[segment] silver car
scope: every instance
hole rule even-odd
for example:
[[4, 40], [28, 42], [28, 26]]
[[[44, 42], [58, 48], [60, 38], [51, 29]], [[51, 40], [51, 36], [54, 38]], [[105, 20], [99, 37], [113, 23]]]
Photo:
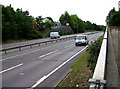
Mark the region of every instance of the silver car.
[[75, 44], [76, 46], [81, 45], [87, 45], [88, 43], [87, 36], [85, 35], [77, 35], [75, 39]]

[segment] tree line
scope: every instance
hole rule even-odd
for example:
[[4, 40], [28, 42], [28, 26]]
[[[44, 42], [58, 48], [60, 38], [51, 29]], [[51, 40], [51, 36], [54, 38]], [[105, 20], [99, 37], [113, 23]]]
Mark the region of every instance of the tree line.
[[53, 18], [48, 17], [44, 18], [41, 17], [43, 16], [39, 16], [35, 18], [33, 16], [29, 15], [29, 12], [28, 11], [24, 11], [21, 9], [14, 10], [12, 6], [11, 8], [11, 4], [10, 6], [6, 6], [6, 7], [2, 5], [2, 39], [3, 41], [10, 40], [25, 39], [29, 39], [42, 38], [41, 31], [45, 29], [50, 28], [50, 27], [55, 25], [55, 24], [52, 19]]
[[120, 11], [116, 11], [114, 7], [111, 11], [110, 9], [110, 11], [107, 18], [109, 20], [108, 24], [110, 25], [108, 26], [120, 26]]
[[[22, 11], [24, 10], [17, 8], [19, 9], [14, 10], [14, 8], [10, 6], [12, 5], [7, 6], [1, 5], [2, 7], [2, 41], [12, 40], [23, 39], [33, 39], [40, 38], [44, 37], [42, 35], [42, 31], [46, 30], [47, 29], [51, 30], [51, 27], [56, 25], [52, 18], [50, 17], [43, 18], [42, 16], [39, 16], [35, 18], [34, 17], [30, 15], [28, 11]], [[104, 30], [105, 28], [105, 27], [100, 25], [96, 25], [95, 23], [92, 24], [91, 22], [87, 21], [86, 22], [82, 20], [76, 15], [69, 15], [68, 12], [65, 12], [65, 14], [62, 14], [59, 19], [60, 23], [63, 25], [68, 25], [73, 29], [74, 33], [80, 33], [85, 31], [86, 30], [90, 30], [92, 31], [97, 30], [101, 31], [99, 30]]]
[[101, 25], [96, 25], [94, 22], [93, 25], [90, 21], [86, 21], [86, 22], [80, 19], [76, 14], [74, 15], [68, 15], [70, 14], [66, 11], [65, 13], [60, 16], [59, 20], [62, 25], [71, 25], [69, 26], [73, 29], [74, 33], [78, 33], [83, 32], [86, 30], [96, 31], [94, 30], [100, 31], [105, 30], [105, 26]]

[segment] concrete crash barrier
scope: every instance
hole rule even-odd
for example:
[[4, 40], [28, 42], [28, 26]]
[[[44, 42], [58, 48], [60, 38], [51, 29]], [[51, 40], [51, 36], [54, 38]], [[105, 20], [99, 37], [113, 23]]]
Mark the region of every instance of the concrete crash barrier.
[[105, 33], [104, 36], [100, 51], [97, 62], [94, 73], [92, 79], [89, 79], [89, 89], [103, 89], [104, 88], [106, 84], [106, 80], [104, 80], [105, 75], [106, 63], [107, 49], [107, 44], [108, 32], [108, 28], [107, 28]]

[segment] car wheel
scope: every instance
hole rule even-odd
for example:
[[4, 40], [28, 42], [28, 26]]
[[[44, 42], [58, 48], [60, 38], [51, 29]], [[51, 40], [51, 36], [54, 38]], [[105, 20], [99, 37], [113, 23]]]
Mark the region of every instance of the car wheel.
[[78, 46], [77, 42], [75, 45]]

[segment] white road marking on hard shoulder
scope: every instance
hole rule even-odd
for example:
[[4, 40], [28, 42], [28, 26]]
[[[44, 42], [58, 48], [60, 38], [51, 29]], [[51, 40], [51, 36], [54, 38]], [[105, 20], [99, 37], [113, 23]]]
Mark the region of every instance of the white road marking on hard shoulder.
[[19, 64], [10, 68], [7, 69], [0, 72], [1, 73], [3, 73], [13, 69], [19, 67], [23, 65], [23, 63], [22, 63], [20, 64]]
[[[47, 78], [47, 76], [43, 76], [41, 79], [36, 82], [37, 83], [33, 85], [32, 88], [36, 87], [38, 85]], [[30, 89], [31, 89], [31, 88], [30, 87]]]
[[51, 54], [55, 53], [56, 52], [60, 50], [56, 50], [52, 52], [50, 52], [39, 57], [40, 58], [42, 58]]
[[84, 47], [82, 50], [81, 50], [75, 54], [63, 63], [60, 65], [55, 69], [45, 76], [44, 76], [35, 83], [31, 88], [32, 89], [39, 85], [41, 83], [51, 75], [63, 66], [72, 59], [84, 50], [89, 46]]

